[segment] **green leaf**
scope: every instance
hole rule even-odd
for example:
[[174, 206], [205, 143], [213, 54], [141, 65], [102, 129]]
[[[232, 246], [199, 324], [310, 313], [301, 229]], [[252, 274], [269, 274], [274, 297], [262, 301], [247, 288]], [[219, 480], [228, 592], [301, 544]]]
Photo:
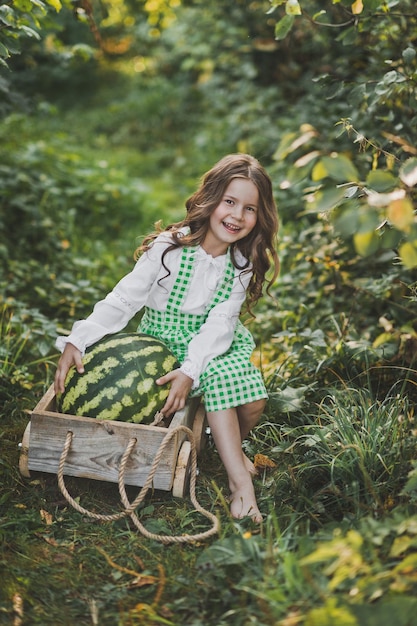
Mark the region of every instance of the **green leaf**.
[[369, 12], [373, 12], [380, 8], [381, 6], [381, 0], [363, 0], [364, 8], [366, 10]]
[[359, 177], [358, 171], [350, 159], [343, 155], [339, 154], [333, 156], [325, 156], [319, 161], [314, 169], [315, 175], [313, 172], [313, 180], [319, 180], [326, 177], [331, 178], [337, 182], [343, 183], [347, 182], [358, 181]]
[[357, 170], [355, 166], [351, 160], [347, 157], [339, 154], [337, 157], [324, 157], [329, 158], [332, 165], [330, 172], [333, 178], [342, 182], [352, 181], [357, 182], [359, 181], [359, 175]]
[[314, 195], [314, 199], [312, 203], [307, 207], [319, 212], [324, 212], [334, 208], [340, 204], [345, 198], [345, 190], [341, 188], [334, 187], [318, 191]]
[[73, 54], [78, 57], [85, 61], [87, 61], [93, 58], [95, 54], [95, 49], [90, 46], [86, 44], [80, 44], [73, 45], [72, 50]]
[[366, 179], [366, 185], [375, 191], [380, 192], [385, 192], [393, 189], [396, 185], [397, 179], [394, 175], [389, 172], [381, 170], [372, 170], [368, 175]]
[[287, 187], [295, 185], [304, 181], [309, 177], [311, 170], [313, 166], [313, 163], [305, 165], [304, 167], [294, 166], [290, 167], [286, 174], [286, 178], [282, 184], [287, 186]]
[[291, 30], [295, 20], [295, 16], [286, 14], [275, 26], [275, 40], [283, 40], [288, 34]]
[[0, 22], [2, 22], [8, 26], [14, 26], [16, 22], [15, 11], [14, 13], [13, 9], [6, 5], [2, 5], [1, 7], [0, 5]]
[[340, 41], [346, 46], [356, 43], [358, 36], [358, 32], [356, 28], [357, 27], [351, 27], [344, 30], [340, 33], [336, 39], [338, 41]]
[[0, 57], [7, 58], [11, 57], [10, 56], [8, 49], [0, 42]]
[[314, 127], [308, 124], [303, 124], [300, 130], [302, 132], [290, 132], [283, 134], [277, 149], [273, 156], [274, 160], [284, 160], [288, 155], [304, 145], [317, 136], [317, 132]]
[[359, 223], [357, 207], [353, 209], [347, 210], [342, 211], [341, 214], [334, 218], [333, 223], [335, 228], [339, 234], [343, 237], [348, 237], [353, 235], [358, 229]]
[[33, 29], [27, 26], [23, 25], [21, 26], [21, 30], [23, 30], [27, 36], [39, 40], [41, 39], [40, 35]]
[[417, 463], [415, 462], [414, 461], [414, 466], [412, 470], [409, 472], [407, 481], [401, 493], [403, 494], [406, 493], [410, 493], [414, 491], [416, 491], [417, 493]]
[[368, 604], [356, 605], [350, 604], [351, 611], [357, 616], [358, 624], [369, 626], [391, 626], [395, 624], [395, 626], [409, 626], [414, 624], [417, 607], [417, 599], [409, 597], [404, 593], [398, 593], [398, 597], [393, 596], [383, 597], [377, 602], [372, 602]]
[[402, 233], [396, 229], [387, 227], [382, 233], [380, 241], [382, 247], [386, 249], [397, 249], [400, 242], [403, 237]]
[[367, 233], [371, 231], [376, 231], [380, 224], [380, 216], [376, 210], [366, 205], [362, 205], [358, 211], [359, 223], [358, 232], [363, 233]]
[[304, 342], [310, 346], [317, 347], [327, 347], [325, 339], [325, 335], [321, 329], [317, 329], [311, 332], [311, 329], [307, 329], [300, 334], [300, 337], [306, 338], [307, 342]]
[[402, 182], [409, 187], [413, 187], [417, 185], [417, 158], [414, 157], [409, 159], [404, 163], [400, 169], [399, 175]]
[[282, 390], [277, 392], [271, 393], [271, 399], [274, 405], [274, 409], [282, 413], [289, 413], [300, 410], [304, 404], [305, 400], [305, 393], [308, 388], [307, 386], [302, 386], [298, 388], [287, 386]]
[[404, 51], [403, 49], [402, 55], [405, 62], [409, 64], [413, 62], [416, 56], [416, 51], [414, 48], [409, 46]]
[[200, 555], [197, 560], [197, 567], [203, 569], [215, 567], [225, 567], [247, 563], [249, 558], [253, 557], [253, 551], [257, 552], [258, 540], [255, 536], [246, 538], [239, 535], [235, 535], [217, 541], [207, 548]]

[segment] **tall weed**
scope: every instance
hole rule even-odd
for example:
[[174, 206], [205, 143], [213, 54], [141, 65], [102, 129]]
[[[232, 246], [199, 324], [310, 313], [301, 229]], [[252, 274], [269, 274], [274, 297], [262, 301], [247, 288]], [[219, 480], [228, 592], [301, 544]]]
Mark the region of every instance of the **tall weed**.
[[269, 478], [269, 488], [275, 491], [275, 499], [290, 511], [303, 511], [316, 526], [332, 520], [357, 519], [367, 513], [378, 517], [401, 502], [400, 493], [417, 450], [415, 437], [416, 423], [413, 404], [405, 394], [388, 395], [384, 400], [375, 399], [370, 391], [366, 389], [331, 390], [315, 408], [315, 414], [304, 413], [304, 424], [300, 425], [301, 415], [297, 416], [297, 425], [291, 425], [291, 416], [281, 425], [274, 428], [270, 437], [275, 435], [276, 442], [270, 453], [279, 466], [273, 480]]

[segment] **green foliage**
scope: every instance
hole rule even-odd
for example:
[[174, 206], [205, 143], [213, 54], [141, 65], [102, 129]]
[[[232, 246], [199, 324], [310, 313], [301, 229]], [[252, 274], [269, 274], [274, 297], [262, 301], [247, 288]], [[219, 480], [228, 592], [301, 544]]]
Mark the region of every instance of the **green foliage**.
[[[414, 3], [404, 2], [399, 10], [396, 2], [392, 6], [372, 0], [368, 2], [340, 2], [314, 12], [315, 2], [286, 3], [284, 16], [276, 24], [277, 39], [285, 38], [293, 26], [308, 15], [312, 23], [316, 24], [320, 31], [303, 30], [303, 37], [317, 38], [327, 49], [332, 37], [328, 27], [332, 25], [338, 34], [334, 39], [334, 44], [342, 43], [346, 51], [351, 45], [368, 52], [354, 65], [357, 75], [352, 76], [347, 64], [352, 64], [352, 54], [341, 56], [336, 70], [329, 65], [328, 71], [315, 78], [330, 99], [345, 98], [350, 110], [340, 123], [348, 134], [352, 134], [362, 153], [355, 156], [350, 148], [347, 154], [334, 142], [335, 149], [328, 150], [321, 129], [312, 128], [302, 129], [298, 134], [286, 133], [275, 155], [277, 160], [290, 158], [292, 162], [286, 177], [286, 186], [303, 184], [306, 210], [322, 214], [332, 211], [336, 230], [344, 239], [352, 237], [356, 252], [365, 257], [390, 251], [409, 269], [417, 268], [417, 224], [415, 212], [417, 163], [413, 144], [413, 125], [416, 119], [416, 54], [412, 42], [417, 16]], [[272, 1], [273, 9], [284, 3]], [[379, 126], [372, 124], [371, 118], [379, 122]], [[336, 90], [330, 96], [332, 85]]]
[[[133, 251], [137, 245], [137, 237], [150, 228], [154, 218], [148, 211], [154, 201], [146, 182], [114, 166], [111, 159], [115, 156], [108, 152], [108, 161], [102, 154], [93, 157], [74, 145], [68, 135], [56, 135], [48, 141], [36, 139], [35, 132], [32, 137], [29, 120], [20, 115], [9, 117], [3, 125], [0, 176], [3, 193], [0, 202], [0, 242], [2, 274], [0, 281], [0, 292], [3, 302], [12, 297], [16, 303], [25, 304], [28, 309], [37, 309], [43, 314], [66, 322], [70, 318], [90, 310], [93, 302], [112, 286], [120, 276], [133, 266]], [[121, 238], [110, 254], [106, 247], [116, 236]], [[16, 145], [14, 136], [20, 136], [20, 143]], [[80, 233], [88, 233], [88, 237], [79, 237]], [[106, 269], [100, 273], [99, 267]]]
[[[10, 53], [0, 78], [2, 121], [0, 127], [0, 304], [1, 483], [0, 512], [0, 623], [16, 620], [36, 624], [165, 624], [260, 626], [345, 624], [410, 626], [415, 618], [416, 485], [415, 444], [416, 348], [414, 244], [415, 240], [415, 3], [298, 0], [221, 3], [214, 1], [132, 3], [114, 2], [63, 4], [19, 1], [0, 4], [0, 40]], [[264, 418], [244, 444], [247, 455], [265, 454], [276, 466], [261, 468], [254, 483], [265, 522], [256, 530], [250, 522], [229, 519], [226, 479], [212, 444], [202, 455], [197, 486], [199, 502], [218, 513], [222, 526], [219, 538], [210, 544], [166, 547], [139, 537], [126, 523], [90, 524], [66, 505], [53, 477], [42, 473], [25, 482], [18, 474], [18, 447], [32, 407], [50, 384], [54, 369], [54, 336], [84, 314], [131, 266], [138, 237], [149, 231], [156, 219], [173, 222], [183, 214], [184, 201], [203, 171], [225, 152], [247, 149], [261, 158], [272, 175], [282, 223], [280, 250], [282, 269], [271, 299], [261, 301], [251, 327], [260, 345], [258, 357], [271, 394]], [[199, 523], [188, 502], [154, 491], [138, 514], [156, 532], [195, 531]], [[110, 485], [72, 479], [68, 486], [91, 509], [112, 514], [119, 506], [117, 490]]]
[[39, 46], [42, 39], [49, 32], [54, 32], [59, 29], [58, 24], [59, 17], [58, 15], [62, 8], [70, 9], [72, 5], [71, 0], [12, 0], [8, 2], [4, 1], [0, 2], [0, 92], [2, 96], [0, 107], [0, 116], [16, 108], [23, 108], [27, 105], [20, 92], [14, 86], [13, 77], [9, 71], [18, 57], [24, 58], [28, 49]]
[[37, 394], [42, 394], [50, 380], [51, 374], [54, 370], [54, 364], [46, 357], [50, 352], [50, 345], [55, 333], [55, 324], [44, 316], [36, 309], [29, 309], [21, 306], [19, 302], [10, 299], [0, 306], [0, 396], [3, 408], [2, 419], [6, 416], [13, 419], [24, 409], [32, 409], [34, 400]]
[[0, 31], [0, 62], [3, 66], [7, 66], [6, 60], [13, 54], [21, 53], [20, 40], [27, 37], [31, 38], [40, 39], [41, 20], [45, 15], [47, 11], [47, 4], [52, 5], [57, 11], [61, 9], [61, 4], [60, 0], [53, 0], [46, 3], [39, 1], [35, 2], [31, 0], [15, 0], [12, 2], [3, 2], [0, 6], [0, 20], [2, 27]]

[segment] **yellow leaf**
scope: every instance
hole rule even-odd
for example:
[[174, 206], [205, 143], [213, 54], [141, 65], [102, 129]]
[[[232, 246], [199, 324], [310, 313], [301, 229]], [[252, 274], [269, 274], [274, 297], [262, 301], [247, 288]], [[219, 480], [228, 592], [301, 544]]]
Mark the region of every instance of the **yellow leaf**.
[[362, 0], [355, 0], [355, 1], [351, 6], [352, 12], [354, 15], [358, 15], [363, 12], [363, 4]]
[[400, 246], [399, 251], [400, 256], [403, 263], [408, 269], [412, 269], [417, 267], [417, 247], [410, 242], [407, 242]]
[[387, 216], [389, 221], [399, 230], [408, 232], [414, 221], [414, 210], [411, 202], [407, 197], [402, 199], [394, 200], [389, 205], [387, 209]]
[[373, 230], [369, 232], [361, 233], [356, 233], [354, 236], [354, 242], [355, 248], [359, 255], [363, 256], [367, 256], [377, 251], [379, 244], [379, 240], [377, 236]]
[[328, 176], [328, 172], [322, 160], [319, 160], [315, 165], [312, 171], [312, 180], [316, 182], [325, 178]]
[[61, 1], [59, 0], [46, 0], [48, 5], [52, 6], [58, 13], [61, 10], [62, 6]]

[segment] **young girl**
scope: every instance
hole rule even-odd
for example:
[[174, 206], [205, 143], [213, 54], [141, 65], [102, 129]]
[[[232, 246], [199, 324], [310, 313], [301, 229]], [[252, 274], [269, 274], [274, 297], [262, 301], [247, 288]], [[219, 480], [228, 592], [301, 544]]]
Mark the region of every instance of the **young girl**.
[[[70, 367], [75, 366], [80, 374], [84, 372], [82, 357], [86, 348], [107, 334], [119, 332], [137, 312], [144, 309], [138, 331], [163, 339], [182, 365], [159, 379], [156, 384], [171, 386], [162, 413], [169, 415], [184, 407], [188, 396], [203, 395], [208, 421], [214, 441], [228, 476], [231, 515], [237, 519], [249, 516], [258, 523], [262, 519], [257, 503], [252, 482], [255, 466], [242, 451], [242, 441], [258, 421], [264, 408], [267, 395], [260, 372], [249, 360], [255, 344], [251, 335], [238, 319], [242, 305], [246, 301], [249, 312], [261, 295], [264, 282], [269, 288], [278, 274], [278, 260], [274, 245], [279, 223], [270, 178], [256, 159], [248, 155], [238, 154], [224, 157], [205, 175], [199, 188], [186, 202], [187, 215], [183, 220], [147, 237], [138, 251], [141, 255], [132, 272], [125, 276], [105, 299], [96, 304], [90, 316], [74, 324], [71, 335], [57, 338], [56, 346], [62, 351], [55, 378], [55, 392], [63, 392], [66, 376]], [[265, 274], [273, 267], [268, 281]]]

